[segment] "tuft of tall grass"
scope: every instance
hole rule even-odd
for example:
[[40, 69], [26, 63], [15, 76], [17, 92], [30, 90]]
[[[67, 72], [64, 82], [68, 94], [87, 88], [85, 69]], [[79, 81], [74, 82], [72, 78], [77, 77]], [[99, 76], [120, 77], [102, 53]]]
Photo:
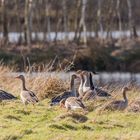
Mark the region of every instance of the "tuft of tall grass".
[[[39, 75], [32, 76], [30, 73], [26, 73], [24, 74], [25, 76], [26, 84], [26, 88], [35, 92], [39, 98], [40, 99], [49, 98], [53, 97], [58, 94], [60, 94], [65, 91], [68, 90], [69, 86], [69, 81], [64, 81], [58, 77], [54, 76], [49, 76], [47, 77]], [[13, 76], [13, 69], [10, 69], [10, 68], [3, 65], [0, 65], [0, 89], [4, 90], [16, 96], [19, 96], [21, 89], [21, 82], [20, 80], [15, 78], [16, 77], [15, 73]]]

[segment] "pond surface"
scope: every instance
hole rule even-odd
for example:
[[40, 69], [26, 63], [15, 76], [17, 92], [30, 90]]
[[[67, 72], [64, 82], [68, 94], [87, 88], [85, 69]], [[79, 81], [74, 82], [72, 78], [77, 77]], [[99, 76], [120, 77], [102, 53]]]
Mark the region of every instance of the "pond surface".
[[[131, 82], [135, 83], [135, 84], [140, 86], [140, 73], [133, 74], [131, 73], [125, 73], [115, 72], [111, 73], [103, 72], [99, 72], [99, 74], [93, 76], [93, 81], [94, 79], [95, 84], [102, 83], [106, 84], [109, 83], [115, 83], [122, 84], [133, 83]], [[28, 72], [28, 74], [22, 73], [13, 73], [9, 75], [15, 76], [19, 74], [24, 74], [25, 76], [29, 76], [33, 77], [37, 76], [46, 77], [46, 78], [50, 76], [55, 77], [57, 77], [63, 80], [67, 80], [70, 79], [71, 74], [75, 73], [73, 72], [66, 72], [68, 73], [62, 72], [43, 72], [39, 73], [33, 73], [29, 74]]]
[[[9, 41], [12, 43], [18, 42], [20, 36], [24, 41], [24, 33], [22, 32], [23, 33], [13, 32], [9, 32], [8, 37], [9, 37]], [[74, 37], [75, 33], [73, 32], [67, 32], [69, 33], [62, 32], [58, 32], [57, 35], [57, 40], [63, 40], [67, 35], [68, 39], [68, 40], [72, 40]], [[127, 31], [121, 31], [123, 32], [117, 31], [112, 31], [111, 34], [112, 32], [112, 37], [115, 38], [126, 37], [130, 37], [130, 31], [126, 30]], [[34, 41], [37, 35], [38, 40], [40, 40], [40, 41], [44, 39], [44, 34], [45, 33], [41, 32], [36, 33], [32, 32], [32, 38]], [[53, 41], [55, 39], [56, 35], [56, 33], [54, 32], [50, 32], [50, 34], [46, 34], [47, 41]], [[107, 32], [102, 32], [104, 33], [99, 32], [99, 37], [104, 38], [108, 37], [107, 36]], [[87, 37], [95, 37], [95, 32], [86, 32]], [[2, 32], [0, 32], [0, 38], [4, 37], [3, 36]], [[84, 32], [82, 32], [81, 35], [82, 38], [84, 36]], [[137, 31], [137, 34], [140, 35], [140, 31]]]

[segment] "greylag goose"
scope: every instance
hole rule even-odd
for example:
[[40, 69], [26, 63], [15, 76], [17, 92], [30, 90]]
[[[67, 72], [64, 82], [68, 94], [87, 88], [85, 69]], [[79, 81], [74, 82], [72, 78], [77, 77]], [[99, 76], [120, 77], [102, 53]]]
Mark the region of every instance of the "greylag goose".
[[122, 90], [122, 92], [124, 100], [121, 100], [113, 101], [105, 106], [104, 109], [111, 110], [123, 110], [127, 108], [128, 104], [128, 100], [126, 96], [126, 91], [127, 91], [131, 90], [127, 87], [124, 87]]
[[89, 78], [89, 75], [87, 71], [78, 71], [78, 73], [77, 73], [80, 78], [80, 84], [78, 90], [80, 96], [83, 96], [88, 90], [92, 90], [91, 89]]
[[11, 94], [6, 92], [2, 90], [0, 90], [0, 101], [5, 100], [9, 100], [16, 99], [16, 97]]
[[38, 102], [39, 101], [36, 95], [31, 91], [27, 90], [26, 86], [25, 85], [25, 79], [23, 75], [18, 75], [20, 76], [15, 77], [21, 79], [22, 83], [22, 87], [20, 95], [22, 101], [24, 105], [29, 104], [29, 103], [34, 104]]
[[[92, 81], [91, 72], [89, 75], [89, 91], [88, 89], [85, 93], [84, 91], [84, 94], [82, 98], [84, 100], [96, 99], [95, 98], [97, 94], [94, 86], [94, 84], [91, 88]], [[88, 76], [87, 77], [88, 79]]]
[[71, 76], [70, 87], [70, 91], [66, 91], [60, 95], [57, 96], [52, 98], [51, 101], [50, 105], [52, 106], [53, 105], [58, 104], [61, 100], [65, 98], [65, 99], [69, 97], [76, 96], [76, 91], [75, 87], [74, 82], [77, 77], [77, 75], [76, 74], [72, 74]]
[[65, 107], [67, 110], [68, 112], [69, 110], [82, 109], [84, 111], [86, 111], [86, 107], [85, 106], [82, 102], [81, 99], [80, 99], [77, 97], [70, 97], [66, 99], [67, 98], [65, 98], [60, 101], [60, 105], [61, 107]]

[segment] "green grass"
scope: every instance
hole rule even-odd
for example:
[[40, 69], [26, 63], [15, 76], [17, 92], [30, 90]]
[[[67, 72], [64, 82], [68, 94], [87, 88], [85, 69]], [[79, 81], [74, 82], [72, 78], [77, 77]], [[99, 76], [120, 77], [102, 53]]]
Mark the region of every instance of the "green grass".
[[1, 103], [0, 108], [0, 140], [20, 140], [18, 139], [25, 140], [65, 140], [87, 140], [96, 139], [111, 140], [113, 139], [118, 140], [122, 139], [131, 140], [135, 140], [140, 138], [140, 113], [125, 112], [127, 111], [121, 112], [103, 112], [99, 115], [96, 111], [92, 111], [85, 115], [83, 115], [81, 111], [75, 112], [71, 112], [67, 113], [65, 109], [61, 109], [57, 106], [50, 108], [48, 104], [48, 100], [44, 100], [39, 103], [36, 106], [28, 105], [26, 109], [18, 99], [17, 101], [13, 101]]

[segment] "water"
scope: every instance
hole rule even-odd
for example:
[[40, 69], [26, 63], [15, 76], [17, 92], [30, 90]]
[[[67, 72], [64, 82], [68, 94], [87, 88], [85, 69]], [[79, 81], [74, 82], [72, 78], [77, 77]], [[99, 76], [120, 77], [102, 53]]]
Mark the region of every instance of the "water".
[[[24, 33], [21, 33], [21, 34], [17, 32], [11, 32], [8, 34], [9, 40], [12, 43], [18, 42], [20, 35], [24, 40]], [[112, 31], [112, 37], [115, 38], [126, 37], [130, 37], [130, 31], [127, 30], [122, 32], [118, 31]], [[68, 35], [68, 40], [72, 40], [73, 39], [75, 34], [73, 33], [75, 32], [70, 32], [66, 34], [67, 33], [62, 32], [58, 32], [57, 35], [57, 40], [61, 40], [65, 39], [65, 36]], [[56, 36], [55, 32], [51, 32], [48, 36], [48, 34], [46, 34], [46, 37], [48, 41], [53, 41], [55, 38], [55, 34]], [[44, 33], [42, 32], [38, 32], [37, 34], [38, 38], [40, 41], [44, 39]], [[104, 38], [106, 38], [107, 34], [107, 32], [102, 32], [104, 33], [99, 32], [99, 37]], [[95, 37], [95, 32], [87, 32], [87, 37]], [[32, 39], [35, 40], [35, 34], [36, 33], [32, 32]], [[0, 32], [0, 38], [4, 37], [3, 36], [2, 32], [1, 34]], [[81, 37], [85, 36], [84, 35], [83, 31], [81, 34]], [[138, 35], [140, 35], [140, 31], [137, 31]]]
[[[108, 83], [115, 83], [122, 84], [124, 85], [128, 83], [132, 83], [132, 82], [139, 86], [140, 86], [140, 73], [133, 74], [131, 73], [126, 73], [114, 72], [112, 73], [102, 72], [97, 75], [94, 75], [93, 78], [95, 85], [101, 83], [107, 84]], [[69, 73], [61, 72], [41, 72], [39, 73], [33, 73], [29, 74], [21, 73], [13, 73], [9, 75], [15, 76], [20, 74], [24, 74], [24, 75], [33, 77], [37, 76], [44, 77], [48, 78], [49, 76], [56, 77], [57, 77], [63, 80], [68, 80], [68, 79], [70, 80], [71, 73], [72, 74], [75, 72], [67, 72]]]

